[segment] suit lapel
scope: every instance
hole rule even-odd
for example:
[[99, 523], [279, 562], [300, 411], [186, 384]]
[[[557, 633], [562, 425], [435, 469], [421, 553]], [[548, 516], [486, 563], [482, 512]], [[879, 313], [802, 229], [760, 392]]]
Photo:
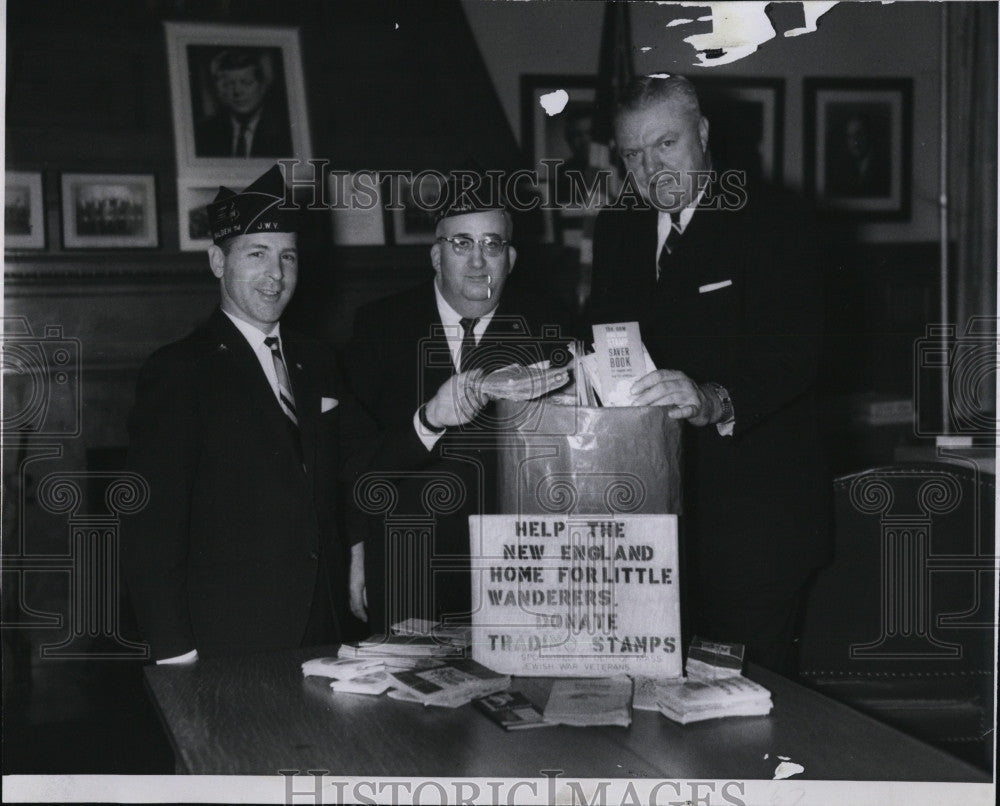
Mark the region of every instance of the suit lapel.
[[276, 442], [283, 445], [294, 455], [298, 455], [299, 449], [294, 440], [294, 428], [289, 428], [289, 420], [281, 408], [256, 355], [242, 334], [221, 310], [217, 309], [209, 325], [218, 337], [230, 364], [239, 378], [244, 382], [244, 389], [253, 401], [252, 410], [260, 412]]
[[423, 400], [431, 398], [443, 383], [449, 379], [456, 371], [452, 362], [450, 350], [437, 306], [437, 299], [432, 280], [420, 293], [422, 308], [413, 322], [419, 332], [418, 339], [413, 343], [423, 345], [415, 354], [414, 359], [418, 364], [423, 386], [421, 393]]

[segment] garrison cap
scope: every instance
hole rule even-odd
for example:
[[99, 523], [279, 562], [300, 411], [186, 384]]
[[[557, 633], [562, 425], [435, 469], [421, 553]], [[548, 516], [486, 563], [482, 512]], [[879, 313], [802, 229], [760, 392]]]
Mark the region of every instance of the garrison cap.
[[241, 192], [236, 192], [224, 186], [220, 187], [215, 199], [207, 206], [213, 241], [217, 245], [228, 239], [242, 234], [299, 232], [299, 212], [298, 205], [283, 208], [287, 191], [282, 173], [279, 165], [275, 165]]

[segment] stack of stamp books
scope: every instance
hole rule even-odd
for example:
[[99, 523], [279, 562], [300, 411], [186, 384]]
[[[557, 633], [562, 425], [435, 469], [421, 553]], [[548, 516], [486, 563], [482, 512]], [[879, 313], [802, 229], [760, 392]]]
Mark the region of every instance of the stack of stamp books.
[[389, 635], [376, 635], [362, 641], [346, 643], [341, 646], [336, 657], [322, 657], [309, 660], [302, 664], [303, 675], [331, 678], [330, 686], [334, 691], [360, 694], [379, 695], [391, 689], [390, 696], [399, 699], [455, 707], [478, 697], [506, 689], [510, 684], [510, 677], [496, 674], [477, 663], [464, 659], [469, 640], [468, 626], [451, 626], [414, 619], [393, 626]]
[[628, 676], [620, 675], [606, 678], [559, 679], [554, 682], [544, 709], [544, 720], [549, 723], [577, 726], [616, 725], [627, 727], [631, 724], [630, 700], [632, 693], [632, 681]]
[[722, 717], [766, 715], [772, 710], [772, 700], [768, 689], [742, 676], [703, 681], [689, 679], [678, 681], [672, 685], [662, 685], [657, 703], [658, 709], [664, 716], [681, 724]]
[[689, 648], [686, 668], [687, 678], [659, 679], [636, 676], [634, 683], [633, 705], [636, 709], [658, 711], [668, 718], [681, 724], [722, 717], [767, 715], [773, 709], [769, 690], [741, 675], [744, 650], [743, 645], [707, 641], [695, 636]]
[[320, 657], [302, 663], [303, 676], [319, 676], [331, 678], [330, 687], [335, 691], [360, 694], [379, 695], [390, 688], [391, 680], [383, 662], [379, 659], [366, 659], [331, 657]]
[[394, 671], [389, 673], [393, 690], [388, 693], [391, 698], [453, 708], [470, 702], [474, 699], [508, 689], [511, 684], [510, 676], [497, 673], [470, 659], [459, 659], [446, 662], [432, 668]]

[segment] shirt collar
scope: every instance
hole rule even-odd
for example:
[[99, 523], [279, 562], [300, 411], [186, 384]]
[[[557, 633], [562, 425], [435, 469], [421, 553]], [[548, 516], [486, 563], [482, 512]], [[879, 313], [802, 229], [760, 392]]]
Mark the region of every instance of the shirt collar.
[[234, 132], [238, 134], [242, 124], [246, 127], [248, 134], [252, 136], [260, 120], [262, 112], [262, 106], [246, 120], [244, 125], [235, 116], [230, 115], [231, 124]]
[[254, 351], [260, 350], [264, 345], [264, 340], [269, 336], [277, 336], [280, 343], [280, 322], [275, 324], [272, 330], [268, 333], [264, 333], [255, 326], [244, 321], [234, 316], [226, 311], [222, 311], [233, 323], [244, 337]]
[[669, 217], [672, 223], [681, 235], [684, 233], [704, 195], [704, 189], [702, 189], [692, 204], [682, 209], [677, 215], [676, 221], [670, 213], [661, 211], [659, 214], [660, 218]]

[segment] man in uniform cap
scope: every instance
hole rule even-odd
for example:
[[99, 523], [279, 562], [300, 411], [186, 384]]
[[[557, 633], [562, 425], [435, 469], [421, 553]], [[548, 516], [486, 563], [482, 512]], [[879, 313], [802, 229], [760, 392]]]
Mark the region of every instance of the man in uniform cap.
[[[340, 383], [327, 346], [284, 329], [279, 320], [295, 290], [298, 268], [296, 208], [285, 204], [286, 187], [277, 165], [240, 193], [222, 187], [208, 210], [215, 243], [207, 251], [212, 272], [219, 281], [221, 304], [192, 334], [155, 352], [141, 369], [130, 424], [129, 466], [149, 483], [149, 504], [126, 525], [122, 556], [138, 622], [157, 662], [181, 662], [203, 657], [327, 643], [350, 637], [348, 565], [354, 565], [354, 610], [360, 610], [362, 555], [338, 534], [335, 508], [337, 478], [376, 455], [380, 443]], [[395, 460], [404, 464], [427, 453], [412, 427], [409, 435], [391, 434]], [[445, 423], [471, 418], [448, 404], [457, 397], [450, 386], [433, 410]]]
[[[429, 252], [434, 275], [413, 289], [370, 303], [356, 314], [346, 369], [352, 390], [383, 432], [413, 425], [429, 451], [417, 474], [395, 474], [391, 455], [385, 454], [386, 464], [370, 464], [372, 471], [392, 483], [396, 496], [392, 512], [373, 513], [371, 502], [359, 502], [368, 513], [367, 568], [369, 622], [377, 633], [404, 618], [467, 620], [470, 611], [469, 516], [496, 512], [496, 414], [490, 403], [468, 424], [460, 425], [443, 420], [431, 393], [443, 383], [515, 363], [525, 365], [545, 358], [566, 342], [556, 336], [564, 319], [552, 304], [510, 285], [509, 279], [516, 260], [511, 220], [497, 186], [482, 185], [480, 178], [464, 172], [446, 183], [437, 211], [436, 238]], [[404, 530], [408, 518], [432, 527]], [[547, 382], [558, 387], [566, 378], [554, 371]], [[542, 341], [543, 328], [550, 324], [553, 338]]]

